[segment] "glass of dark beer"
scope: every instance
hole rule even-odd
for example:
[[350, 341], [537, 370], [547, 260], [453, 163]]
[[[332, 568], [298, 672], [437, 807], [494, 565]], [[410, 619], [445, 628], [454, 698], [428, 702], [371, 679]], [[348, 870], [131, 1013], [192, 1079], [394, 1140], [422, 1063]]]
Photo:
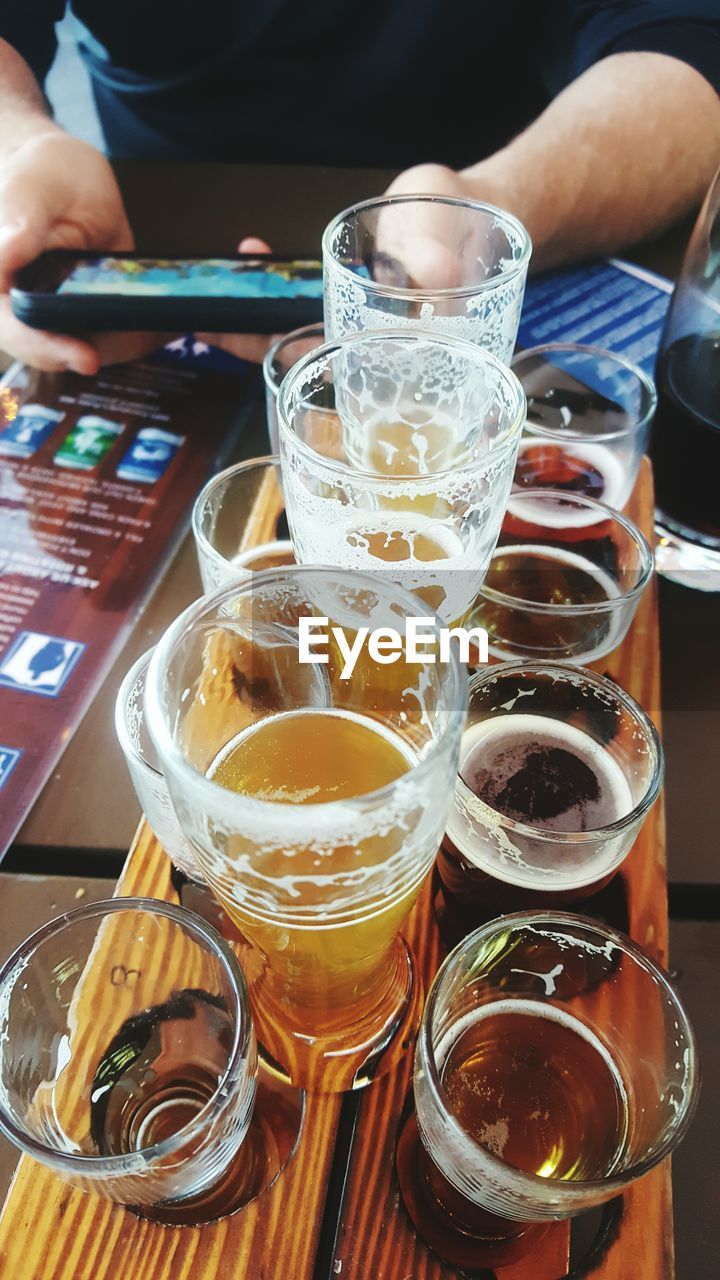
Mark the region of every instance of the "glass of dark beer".
[[436, 862], [447, 909], [471, 927], [498, 913], [532, 905], [545, 908], [595, 893], [614, 875], [629, 852], [662, 784], [663, 750], [653, 723], [640, 706], [614, 682], [589, 670], [549, 662], [502, 664], [478, 671], [471, 676], [468, 718], [461, 742], [459, 772], [445, 837]]
[[627, 359], [601, 347], [578, 344], [552, 342], [516, 353], [511, 364], [524, 389], [528, 404], [527, 420], [516, 463], [515, 488], [554, 489], [567, 495], [579, 494], [599, 500], [617, 510], [622, 510], [631, 495], [645, 448], [657, 397], [651, 379]]
[[396, 1163], [404, 1200], [420, 1234], [444, 1260], [458, 1267], [499, 1266], [530, 1250], [543, 1226], [609, 1200], [668, 1156], [685, 1134], [696, 1104], [699, 1074], [693, 1030], [666, 973], [628, 937], [606, 926], [569, 913], [521, 913], [494, 920], [468, 937], [446, 960], [430, 989], [417, 1042], [414, 1078], [415, 1115], [400, 1132]]
[[720, 471], [720, 170], [710, 189], [691, 238], [667, 316], [656, 367], [659, 402], [652, 431], [651, 448], [656, 492], [658, 545], [655, 559], [660, 572], [686, 585], [703, 590], [720, 591], [720, 491], [717, 478]]

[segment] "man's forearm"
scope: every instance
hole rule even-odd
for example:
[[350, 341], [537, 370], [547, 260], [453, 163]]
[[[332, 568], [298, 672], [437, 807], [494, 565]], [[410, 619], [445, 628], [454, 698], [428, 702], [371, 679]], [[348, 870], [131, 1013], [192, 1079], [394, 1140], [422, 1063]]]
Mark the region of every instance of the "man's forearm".
[[595, 252], [609, 252], [660, 231], [699, 202], [720, 160], [720, 100], [709, 83], [685, 62], [656, 53], [620, 53], [600, 61], [563, 91], [534, 123], [503, 150], [460, 174], [471, 195], [500, 204], [517, 214], [528, 227], [535, 245], [533, 265], [543, 267]]

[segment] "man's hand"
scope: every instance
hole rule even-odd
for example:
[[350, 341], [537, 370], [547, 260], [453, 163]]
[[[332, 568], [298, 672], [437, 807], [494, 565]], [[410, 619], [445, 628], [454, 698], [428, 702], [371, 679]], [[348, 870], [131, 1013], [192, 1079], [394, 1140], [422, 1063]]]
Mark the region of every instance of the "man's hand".
[[133, 239], [115, 178], [106, 159], [94, 148], [66, 134], [48, 121], [38, 121], [37, 130], [26, 135], [13, 150], [6, 151], [0, 170], [0, 348], [30, 364], [45, 370], [72, 370], [84, 374], [94, 374], [103, 359], [122, 359], [160, 341], [156, 334], [150, 345], [148, 335], [108, 335], [101, 352], [99, 341], [42, 332], [20, 323], [12, 314], [8, 292], [14, 273], [42, 252], [53, 248], [125, 250], [133, 248]]
[[[483, 258], [486, 249], [484, 228], [477, 223], [477, 243], [469, 242], [466, 223], [460, 234], [457, 216], [451, 205], [430, 203], [413, 206], [411, 220], [407, 208], [400, 205], [388, 208], [379, 219], [377, 236], [378, 246], [389, 258], [387, 282], [419, 288], [442, 289], [469, 283], [466, 264]], [[462, 174], [439, 164], [422, 164], [404, 171], [392, 182], [387, 191], [388, 196], [417, 195], [449, 196], [464, 200], [473, 199], [501, 205], [490, 185], [480, 196]], [[393, 261], [403, 266], [405, 278], [392, 281]]]

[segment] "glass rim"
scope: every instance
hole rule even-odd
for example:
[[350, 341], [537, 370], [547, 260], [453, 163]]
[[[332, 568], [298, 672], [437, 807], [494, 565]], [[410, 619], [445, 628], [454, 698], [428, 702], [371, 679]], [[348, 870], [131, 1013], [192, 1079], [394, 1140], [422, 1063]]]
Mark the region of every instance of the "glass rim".
[[128, 729], [127, 716], [127, 707], [130, 694], [142, 671], [148, 667], [156, 646], [154, 644], [140, 656], [130, 667], [122, 681], [115, 700], [114, 717], [116, 735], [124, 755], [131, 758], [133, 762], [156, 779], [163, 779], [164, 775], [141, 754], [132, 738]]
[[191, 529], [197, 548], [202, 549], [204, 555], [222, 565], [230, 566], [231, 562], [218, 551], [210, 542], [201, 527], [201, 515], [204, 504], [213, 497], [215, 491], [229, 480], [260, 467], [268, 468], [272, 466], [281, 471], [280, 455], [268, 454], [258, 456], [235, 463], [218, 472], [208, 480], [200, 491], [193, 505], [191, 516]]
[[[285, 346], [301, 340], [305, 337], [309, 337], [312, 332], [320, 332], [323, 336], [320, 343], [325, 342], [325, 324], [323, 320], [300, 327], [278, 337], [267, 350], [262, 362], [263, 377], [267, 390], [277, 399], [282, 379], [278, 380], [273, 376], [273, 363], [280, 350]], [[287, 376], [288, 369], [283, 376]]]
[[526, 424], [530, 432], [539, 436], [545, 436], [550, 440], [577, 444], [614, 441], [640, 432], [648, 426], [656, 410], [658, 397], [654, 382], [640, 367], [621, 355], [598, 345], [557, 341], [544, 343], [517, 351], [510, 360], [510, 366], [515, 372], [516, 366], [521, 366], [526, 359], [542, 357], [548, 353], [568, 353], [584, 355], [597, 359], [609, 360], [622, 367], [638, 381], [647, 400], [647, 408], [640, 418], [630, 426], [605, 432], [579, 433], [551, 428], [530, 422]]
[[[590, 1192], [611, 1192], [642, 1176], [662, 1161], [679, 1143], [692, 1121], [699, 1097], [700, 1069], [696, 1036], [683, 1002], [675, 990], [668, 973], [657, 963], [629, 936], [603, 922], [574, 913], [557, 910], [528, 910], [499, 917], [476, 929], [452, 950], [437, 971], [427, 996], [417, 1040], [419, 1053], [434, 1103], [450, 1126], [462, 1149], [489, 1167], [490, 1172], [510, 1177], [518, 1190], [550, 1190], [556, 1195]], [[605, 944], [612, 943], [648, 974], [662, 989], [677, 1015], [690, 1051], [690, 1067], [685, 1107], [679, 1119], [648, 1156], [603, 1179], [574, 1180], [550, 1179], [518, 1169], [506, 1162], [472, 1139], [446, 1105], [432, 1042], [431, 1025], [438, 1002], [443, 994], [442, 987], [450, 972], [473, 948], [498, 932], [507, 933], [526, 925], [580, 927], [585, 933], [594, 932]]]
[[[321, 242], [323, 258], [337, 272], [383, 296], [409, 300], [444, 300], [469, 297], [497, 288], [526, 271], [532, 252], [532, 241], [526, 227], [515, 215], [488, 202], [446, 195], [419, 192], [414, 194], [385, 195], [358, 202], [341, 211], [326, 225]], [[332, 247], [332, 239], [341, 224], [371, 209], [409, 203], [432, 204], [460, 207], [497, 218], [516, 233], [521, 244], [520, 256], [517, 260], [494, 276], [471, 285], [442, 288], [413, 288], [381, 284], [374, 281], [365, 281], [338, 259]]]
[[[270, 585], [286, 576], [337, 578], [378, 591], [378, 579], [365, 572], [322, 566], [294, 564], [256, 572], [250, 577], [226, 584], [190, 604], [171, 624], [158, 642], [149, 668], [146, 697], [150, 712], [149, 731], [161, 759], [168, 756], [174, 768], [191, 790], [222, 796], [223, 808], [234, 813], [241, 822], [243, 814], [295, 814], [307, 823], [337, 811], [337, 806], [345, 804], [375, 805], [402, 785], [403, 781], [424, 776], [433, 764], [446, 735], [432, 740], [425, 755], [405, 773], [381, 787], [341, 801], [331, 800], [299, 805], [290, 801], [267, 800], [229, 790], [192, 766], [178, 747], [164, 715], [160, 693], [161, 674], [173, 654], [177, 652], [184, 636], [190, 633], [206, 613], [208, 623], [219, 627], [233, 619], [219, 616], [219, 609], [228, 596], [248, 592]], [[450, 718], [465, 716], [460, 697], [465, 674], [455, 650], [451, 649], [450, 661], [443, 666], [451, 681], [449, 696]], [[383, 575], [381, 588], [404, 607], [404, 617], [415, 616], [415, 601], [413, 595]], [[434, 618], [437, 630], [444, 625], [433, 611], [423, 616]], [[446, 676], [442, 688], [448, 688]]]
[[[514, 502], [551, 498], [566, 505], [575, 504], [600, 513], [604, 520], [620, 526], [630, 538], [640, 557], [640, 577], [632, 587], [616, 596], [593, 603], [555, 604], [545, 601], [533, 601], [521, 596], [511, 596], [494, 587], [489, 587], [484, 583], [480, 586], [479, 595], [491, 601], [528, 612], [551, 616], [577, 617], [593, 615], [599, 613], [611, 613], [640, 597], [651, 579], [654, 567], [654, 555], [641, 529], [625, 515], [594, 498], [577, 493], [569, 495], [558, 489], [527, 487], [513, 490], [509, 494], [507, 512]], [[514, 544], [508, 544], [507, 548], [497, 544], [492, 557], [504, 550], [511, 550]], [[538, 524], [528, 519], [527, 523]]]
[[209, 1114], [220, 1101], [222, 1110], [228, 1105], [227, 1087], [248, 1047], [254, 1029], [246, 980], [238, 961], [229, 945], [212, 926], [196, 913], [159, 899], [137, 896], [118, 897], [99, 900], [55, 917], [29, 935], [0, 967], [0, 990], [24, 958], [29, 962], [38, 946], [79, 922], [126, 911], [162, 916], [191, 934], [221, 963], [235, 998], [233, 1041], [224, 1070], [210, 1098], [190, 1120], [169, 1137], [135, 1151], [104, 1156], [65, 1151], [42, 1143], [8, 1116], [0, 1096], [0, 1129], [14, 1145], [45, 1163], [89, 1176], [118, 1175], [131, 1171], [140, 1158], [144, 1165], [177, 1151], [204, 1129]]
[[[611, 838], [624, 832], [637, 821], [643, 820], [657, 799], [664, 779], [664, 753], [660, 736], [652, 720], [636, 700], [614, 681], [590, 669], [548, 660], [516, 661], [492, 664], [485, 670], [478, 670], [470, 676], [468, 686], [469, 709], [476, 691], [497, 677], [522, 671], [561, 678], [568, 677], [573, 683], [584, 682], [595, 690], [614, 698], [632, 718], [641, 731], [650, 748], [652, 772], [644, 795], [627, 814], [611, 823], [599, 827], [577, 832], [552, 831], [510, 818], [483, 801], [479, 801], [498, 819], [502, 828], [541, 843], [557, 845], [562, 844], [574, 846], [596, 843], [599, 838]], [[464, 781], [458, 769], [455, 788], [466, 802], [470, 800], [476, 803], [480, 800]], [[493, 870], [488, 873], [499, 878]]]
[[[461, 472], [471, 472], [487, 464], [488, 458], [495, 458], [515, 447], [517, 438], [522, 435], [526, 409], [526, 397], [520, 382], [507, 365], [489, 351], [466, 340], [420, 328], [393, 328], [352, 332], [326, 342], [299, 359], [282, 381], [277, 402], [280, 440], [286, 440], [314, 465], [321, 464], [326, 471], [343, 479], [354, 478], [383, 484], [391, 488], [400, 485], [414, 489], [426, 486], [436, 480], [443, 480]], [[472, 359], [476, 366], [494, 369], [511, 392], [515, 401], [510, 422], [501, 439], [482, 459], [472, 460], [462, 467], [450, 467], [420, 476], [390, 476], [333, 459], [319, 453], [300, 438], [291, 422], [290, 396], [296, 384], [311, 365], [356, 344], [399, 340], [412, 343], [429, 343], [450, 348]]]

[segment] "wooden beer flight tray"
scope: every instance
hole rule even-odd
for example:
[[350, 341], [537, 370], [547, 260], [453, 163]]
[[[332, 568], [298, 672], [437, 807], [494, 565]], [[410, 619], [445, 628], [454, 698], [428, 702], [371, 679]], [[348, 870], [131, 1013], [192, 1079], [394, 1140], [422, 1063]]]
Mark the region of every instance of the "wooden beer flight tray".
[[[401, 1201], [394, 1174], [394, 1148], [397, 1124], [410, 1087], [413, 1055], [408, 1052], [399, 1068], [356, 1094], [308, 1096], [302, 1133], [294, 1157], [272, 1187], [235, 1215], [204, 1227], [168, 1227], [149, 1223], [117, 1205], [75, 1190], [26, 1156], [21, 1159], [0, 1219], [0, 1277], [4, 1280], [224, 1280], [449, 1280], [461, 1274], [431, 1253], [412, 1228]], [[607, 1280], [672, 1280], [674, 1273], [670, 1169], [668, 1162], [624, 1193], [572, 1275]], [[662, 799], [652, 810], [619, 876], [627, 899], [627, 930], [654, 957], [666, 965], [668, 932], [664, 817]], [[656, 591], [653, 584], [644, 596], [629, 635], [617, 651], [596, 666], [612, 676], [644, 706], [659, 727], [659, 651]], [[142, 822], [116, 890], [119, 895], [147, 895], [177, 903], [169, 860], [147, 825]], [[498, 1270], [498, 1280], [558, 1280], [569, 1275], [569, 1225], [556, 1224], [526, 1259]], [[432, 884], [427, 884], [404, 930], [427, 989], [444, 952], [432, 906]], [[652, 539], [652, 475], [646, 459], [627, 511]], [[250, 545], [274, 538], [279, 510], [259, 493], [247, 539]], [[493, 1271], [473, 1273], [493, 1280]]]

